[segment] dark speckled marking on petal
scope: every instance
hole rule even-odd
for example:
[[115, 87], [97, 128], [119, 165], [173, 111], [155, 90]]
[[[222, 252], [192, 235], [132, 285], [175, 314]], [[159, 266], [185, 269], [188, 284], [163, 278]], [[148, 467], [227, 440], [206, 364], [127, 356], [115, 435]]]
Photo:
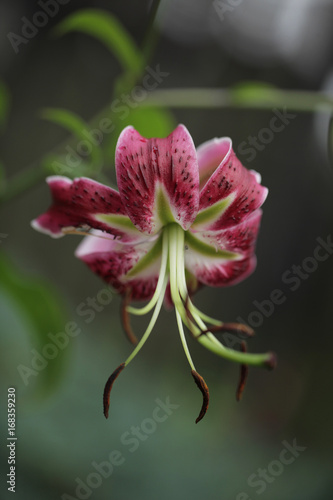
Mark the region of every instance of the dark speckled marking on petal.
[[[140, 230], [149, 234], [157, 232], [161, 226], [161, 222], [155, 212], [156, 191], [159, 184], [162, 184], [170, 201], [170, 208], [176, 222], [182, 225], [183, 229], [188, 229], [193, 222], [197, 214], [199, 199], [199, 176], [195, 148], [191, 136], [185, 127], [180, 125], [167, 138], [159, 139], [145, 139], [132, 127], [126, 127], [119, 138], [116, 150], [116, 165], [118, 184], [123, 202], [128, 214], [132, 221]], [[139, 209], [135, 204], [136, 200], [134, 196], [128, 200], [124, 198], [124, 192], [128, 191], [128, 185], [141, 198], [145, 198], [145, 204], [141, 204]], [[187, 193], [184, 199], [179, 195], [183, 192]], [[182, 148], [177, 146], [182, 140]], [[128, 175], [131, 170], [135, 175]]]
[[233, 193], [235, 194], [235, 198], [228, 208], [219, 216], [207, 223], [206, 230], [214, 230], [225, 229], [240, 223], [261, 206], [266, 198], [268, 190], [257, 182], [255, 174], [245, 168], [238, 159], [232, 149], [224, 158], [222, 162], [207, 181], [200, 193], [200, 207], [199, 212], [210, 207]]
[[114, 214], [127, 215], [120, 196], [118, 192], [109, 187], [87, 178], [79, 178], [72, 181], [66, 177], [56, 176], [52, 176], [47, 179], [51, 191], [53, 202], [51, 206], [47, 212], [38, 217], [34, 223], [34, 227], [42, 231], [46, 231], [56, 236], [62, 233], [62, 228], [70, 227], [79, 228], [86, 227], [102, 230], [116, 236], [124, 236], [123, 232], [104, 223], [95, 219], [94, 214]]

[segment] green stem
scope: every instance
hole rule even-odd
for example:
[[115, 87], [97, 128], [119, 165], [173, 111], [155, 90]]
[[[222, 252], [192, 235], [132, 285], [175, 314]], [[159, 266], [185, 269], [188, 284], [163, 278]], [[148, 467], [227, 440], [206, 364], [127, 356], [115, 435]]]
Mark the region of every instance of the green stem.
[[294, 91], [274, 89], [261, 89], [255, 92], [247, 92], [236, 89], [194, 88], [176, 89], [165, 90], [161, 89], [150, 93], [145, 102], [141, 105], [152, 106], [159, 106], [175, 108], [210, 109], [230, 108], [270, 110], [275, 107], [288, 109], [288, 111], [305, 112], [324, 111], [329, 112], [333, 112], [333, 98], [326, 94], [317, 92]]

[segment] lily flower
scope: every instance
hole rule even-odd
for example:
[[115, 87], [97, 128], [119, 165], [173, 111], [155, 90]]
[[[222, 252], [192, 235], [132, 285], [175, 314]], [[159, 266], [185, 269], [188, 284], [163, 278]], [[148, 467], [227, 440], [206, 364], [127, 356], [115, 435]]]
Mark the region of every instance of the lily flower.
[[[207, 316], [194, 305], [191, 296], [202, 285], [221, 287], [237, 284], [251, 274], [256, 266], [255, 245], [262, 214], [261, 207], [269, 191], [260, 184], [260, 175], [243, 167], [234, 152], [230, 138], [213, 139], [203, 144], [196, 150], [191, 136], [185, 126], [180, 125], [166, 138], [144, 138], [131, 126], [125, 128], [118, 139], [115, 162], [119, 192], [88, 178], [69, 179], [61, 176], [52, 176], [47, 179], [52, 195], [53, 203], [49, 210], [32, 222], [34, 228], [55, 237], [73, 233], [87, 235], [76, 250], [76, 256], [124, 297], [122, 312], [124, 326], [132, 342], [137, 343], [129, 322], [129, 315], [143, 315], [153, 311], [148, 327], [130, 356], [110, 376], [104, 390], [104, 415], [108, 417], [111, 388], [117, 376], [133, 359], [145, 343], [154, 327], [163, 303], [174, 306], [180, 337], [193, 377], [203, 396], [203, 404], [196, 423], [203, 417], [208, 407], [209, 393], [206, 383], [196, 370], [187, 345], [184, 330], [184, 324], [195, 339], [217, 355], [241, 363], [241, 376], [237, 394], [240, 399], [247, 374], [248, 364], [272, 368], [276, 362], [273, 353], [259, 354], [247, 354], [245, 342], [241, 342], [241, 351], [231, 349], [219, 341], [213, 333], [230, 332], [245, 337], [252, 337], [253, 331], [245, 325], [226, 323]], [[149, 300], [143, 308], [131, 307], [130, 300]]]

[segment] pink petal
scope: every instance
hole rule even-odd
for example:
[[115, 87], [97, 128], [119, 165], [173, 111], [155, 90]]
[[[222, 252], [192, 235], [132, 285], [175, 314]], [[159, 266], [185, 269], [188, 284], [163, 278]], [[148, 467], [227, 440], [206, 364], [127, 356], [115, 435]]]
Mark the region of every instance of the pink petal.
[[215, 138], [204, 143], [200, 145], [197, 149], [197, 157], [199, 166], [200, 184], [201, 189], [206, 182], [223, 160], [230, 151], [232, 147], [232, 142], [230, 138], [225, 137], [223, 138]]
[[[204, 186], [200, 193], [200, 207], [197, 221], [194, 224], [194, 228], [202, 230], [214, 230], [225, 229], [240, 223], [251, 215], [254, 211], [260, 207], [265, 200], [269, 190], [258, 183], [260, 178], [256, 172], [247, 170], [237, 158], [231, 147], [219, 166], [211, 176]], [[223, 203], [224, 200], [227, 205], [221, 209], [216, 211], [216, 214], [204, 223], [200, 224], [200, 219], [205, 210], [213, 208], [216, 203]]]
[[90, 269], [113, 287], [118, 293], [123, 294], [130, 291], [132, 300], [147, 300], [152, 297], [155, 290], [158, 278], [160, 265], [160, 259], [153, 260], [148, 267], [133, 277], [127, 275], [133, 268], [147, 253], [153, 247], [156, 240], [148, 241], [143, 244], [138, 244], [134, 246], [130, 244], [124, 244], [110, 237], [105, 237], [105, 233], [98, 231], [94, 231], [92, 236], [85, 237], [75, 252], [76, 257], [77, 257], [87, 264]]
[[249, 217], [239, 224], [230, 228], [217, 231], [205, 231], [199, 232], [191, 231], [194, 236], [217, 250], [226, 250], [242, 254], [244, 257], [254, 253], [262, 215], [262, 209], [258, 209], [249, 216]]
[[205, 256], [200, 256], [191, 251], [189, 251], [186, 255], [185, 265], [188, 270], [195, 275], [199, 282], [202, 284], [214, 287], [221, 287], [234, 285], [242, 281], [250, 275], [254, 270], [256, 266], [256, 259], [255, 255], [247, 256], [238, 260], [232, 260], [208, 258]]
[[179, 125], [167, 138], [159, 139], [154, 138], [150, 139], [143, 138], [132, 126], [124, 129], [119, 138], [116, 150], [116, 160], [117, 180], [121, 198], [129, 216], [133, 223], [139, 230], [149, 234], [155, 233], [165, 224], [176, 221], [186, 230], [190, 227], [196, 217], [199, 201], [199, 175], [195, 149], [192, 138], [187, 130], [183, 125]]
[[[191, 231], [194, 237], [201, 242], [210, 247], [209, 256], [206, 247], [201, 250], [200, 245], [192, 242], [188, 239], [188, 249], [185, 254], [185, 261], [186, 269], [192, 273], [199, 281], [202, 284], [218, 287], [236, 284], [246, 278], [255, 269], [256, 263], [255, 250], [256, 240], [260, 225], [262, 212], [259, 208], [247, 219], [240, 224], [231, 228], [225, 230], [215, 231], [197, 232]], [[223, 258], [223, 255], [219, 258], [218, 252], [222, 251], [233, 252], [236, 258]]]
[[[127, 216], [126, 210], [125, 210], [118, 192], [109, 187], [87, 178], [78, 178], [73, 180], [60, 176], [52, 176], [47, 178], [47, 182], [49, 185], [52, 193], [53, 203], [49, 210], [32, 222], [33, 227], [54, 237], [59, 237], [63, 236], [62, 229], [70, 227], [87, 229], [92, 228], [103, 230], [115, 236], [119, 236], [130, 239], [135, 235], [127, 236], [127, 232], [121, 228], [113, 227], [108, 223], [97, 220], [95, 217], [101, 214], [111, 214]], [[136, 231], [133, 225], [133, 233]]]

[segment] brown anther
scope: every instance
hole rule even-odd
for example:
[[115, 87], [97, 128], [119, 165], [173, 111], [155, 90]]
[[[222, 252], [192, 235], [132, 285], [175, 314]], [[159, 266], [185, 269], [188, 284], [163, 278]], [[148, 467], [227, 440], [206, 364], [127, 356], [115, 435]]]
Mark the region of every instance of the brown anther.
[[137, 345], [138, 341], [131, 327], [130, 320], [130, 316], [127, 310], [127, 306], [129, 305], [131, 296], [131, 292], [129, 290], [124, 296], [122, 301], [121, 304], [121, 316], [123, 327], [123, 328], [128, 339], [133, 345]]
[[201, 409], [199, 415], [196, 420], [197, 424], [205, 415], [207, 411], [209, 404], [209, 390], [207, 385], [202, 376], [199, 374], [194, 370], [192, 370], [191, 373], [197, 386], [201, 392], [203, 397], [203, 401]]
[[[248, 375], [249, 369], [248, 365], [246, 364], [241, 364], [240, 369], [240, 377], [238, 386], [236, 394], [236, 400], [239, 401], [241, 400], [242, 396], [246, 383]], [[241, 341], [241, 351], [245, 353], [246, 351], [247, 353], [247, 347], [245, 341]]]
[[121, 372], [125, 367], [125, 363], [121, 363], [118, 367], [110, 376], [107, 381], [105, 385], [103, 396], [103, 410], [105, 418], [108, 418], [109, 413], [110, 399], [110, 395], [112, 387], [114, 382]]

